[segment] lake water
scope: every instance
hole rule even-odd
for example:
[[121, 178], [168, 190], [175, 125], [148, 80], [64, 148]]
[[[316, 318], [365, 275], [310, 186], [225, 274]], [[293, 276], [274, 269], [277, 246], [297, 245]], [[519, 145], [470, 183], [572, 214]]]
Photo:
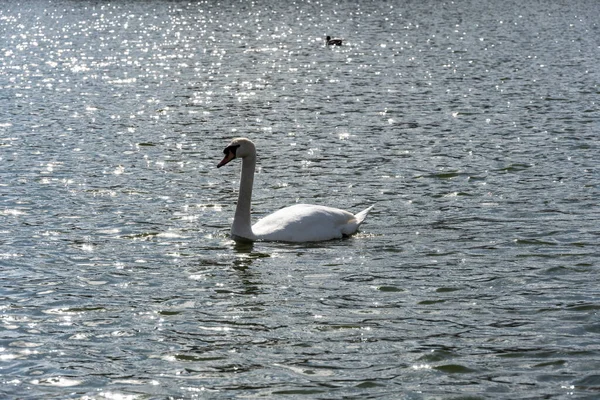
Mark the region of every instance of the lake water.
[[[594, 399], [600, 393], [600, 203], [600, 1], [411, 1], [322, 2], [30, 1], [4, 3], [0, 10], [0, 397], [17, 399], [130, 399], [205, 398]], [[239, 161], [217, 170], [223, 148], [237, 135], [252, 138], [260, 154], [253, 201], [254, 218], [300, 201], [356, 210], [375, 205], [359, 234], [348, 239], [314, 244], [257, 243], [237, 246], [228, 236], [237, 198]], [[344, 38], [343, 47], [325, 47], [324, 35]]]

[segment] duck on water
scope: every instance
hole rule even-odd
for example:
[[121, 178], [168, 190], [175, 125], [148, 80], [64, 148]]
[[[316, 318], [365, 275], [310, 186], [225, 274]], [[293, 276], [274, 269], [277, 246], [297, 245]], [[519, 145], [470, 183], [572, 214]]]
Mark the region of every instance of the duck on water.
[[342, 44], [342, 39], [340, 38], [331, 38], [331, 36], [326, 36], [326, 45], [329, 46], [341, 46]]

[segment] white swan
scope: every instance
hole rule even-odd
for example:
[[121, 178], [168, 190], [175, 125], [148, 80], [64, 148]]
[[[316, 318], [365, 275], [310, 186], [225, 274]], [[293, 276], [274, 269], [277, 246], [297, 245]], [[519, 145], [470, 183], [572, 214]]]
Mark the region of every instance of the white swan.
[[256, 150], [253, 142], [245, 138], [235, 138], [224, 150], [225, 158], [217, 165], [217, 169], [236, 158], [242, 158], [242, 168], [238, 201], [231, 231], [232, 239], [239, 241], [259, 241], [312, 242], [329, 240], [343, 237], [355, 233], [373, 206], [366, 209], [355, 215], [351, 213], [340, 209], [322, 206], [305, 204], [298, 204], [281, 209], [261, 219], [252, 226], [251, 221], [251, 200], [256, 161]]

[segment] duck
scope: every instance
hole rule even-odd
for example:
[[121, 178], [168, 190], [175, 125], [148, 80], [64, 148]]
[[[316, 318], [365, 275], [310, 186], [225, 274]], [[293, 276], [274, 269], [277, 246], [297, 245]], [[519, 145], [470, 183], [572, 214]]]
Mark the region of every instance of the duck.
[[256, 148], [253, 142], [247, 138], [235, 138], [223, 149], [224, 157], [217, 165], [219, 169], [235, 159], [241, 159], [241, 174], [238, 198], [231, 230], [231, 238], [237, 242], [254, 242], [258, 241], [299, 243], [306, 242], [321, 242], [350, 236], [357, 232], [367, 216], [373, 205], [355, 214], [345, 210], [321, 205], [303, 204], [296, 204], [281, 209], [260, 219], [252, 226], [251, 221], [251, 201], [257, 157]]
[[342, 45], [342, 39], [338, 38], [331, 38], [331, 36], [327, 36], [326, 39], [326, 45], [329, 46], [331, 45], [340, 46]]

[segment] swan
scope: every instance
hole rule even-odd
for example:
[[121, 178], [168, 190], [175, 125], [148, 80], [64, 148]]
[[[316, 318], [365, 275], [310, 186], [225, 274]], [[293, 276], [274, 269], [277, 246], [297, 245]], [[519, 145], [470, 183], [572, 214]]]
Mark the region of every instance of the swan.
[[218, 169], [236, 158], [241, 158], [242, 164], [239, 195], [231, 231], [232, 238], [237, 241], [252, 241], [312, 242], [323, 241], [340, 238], [354, 234], [362, 223], [373, 206], [369, 207], [355, 215], [347, 211], [330, 207], [306, 204], [298, 204], [283, 208], [263, 218], [251, 226], [251, 200], [256, 162], [256, 149], [254, 143], [246, 138], [236, 138], [222, 151], [225, 155], [222, 161], [217, 164]]

